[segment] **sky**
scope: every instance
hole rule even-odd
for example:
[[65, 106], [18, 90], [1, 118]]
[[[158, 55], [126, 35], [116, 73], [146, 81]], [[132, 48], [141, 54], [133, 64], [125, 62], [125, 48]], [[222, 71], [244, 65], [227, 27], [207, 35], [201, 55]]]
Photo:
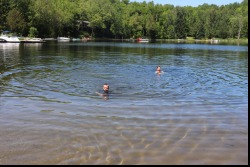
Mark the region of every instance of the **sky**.
[[236, 3], [234, 2], [240, 3], [244, 1], [242, 0], [130, 0], [130, 2], [140, 2], [140, 3], [144, 1], [148, 3], [149, 2], [153, 1], [155, 5], [156, 4], [161, 4], [163, 5], [168, 4], [176, 6], [189, 6], [196, 7], [205, 3], [210, 4], [208, 5], [214, 4], [218, 6], [225, 5], [227, 5], [231, 3]]

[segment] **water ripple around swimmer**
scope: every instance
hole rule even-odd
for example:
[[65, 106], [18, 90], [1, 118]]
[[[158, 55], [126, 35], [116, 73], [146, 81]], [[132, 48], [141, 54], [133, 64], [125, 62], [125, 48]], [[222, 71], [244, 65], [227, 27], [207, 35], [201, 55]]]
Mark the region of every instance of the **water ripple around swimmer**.
[[[32, 60], [26, 59], [24, 65], [19, 65], [14, 67], [1, 75], [1, 82], [4, 86], [1, 91], [3, 96], [23, 96], [32, 97], [36, 96], [44, 100], [50, 100], [87, 105], [105, 104], [100, 97], [95, 94], [95, 92], [102, 92], [102, 85], [106, 82], [110, 84], [111, 92], [109, 98], [109, 103], [119, 105], [158, 105], [187, 104], [191, 103], [196, 104], [202, 104], [213, 103], [211, 104], [230, 103], [234, 98], [236, 103], [246, 95], [245, 91], [248, 84], [245, 74], [245, 66], [241, 63], [234, 63], [234, 59], [227, 54], [218, 56], [215, 51], [203, 52], [202, 50], [196, 52], [187, 50], [185, 54], [185, 49], [175, 55], [171, 52], [167, 55], [160, 51], [161, 55], [152, 56], [153, 52], [141, 47], [137, 50], [133, 49], [123, 51], [114, 49], [113, 47], [128, 47], [129, 44], [118, 45], [114, 43], [110, 44], [104, 44], [109, 47], [99, 47], [100, 43], [70, 44], [59, 44], [56, 52], [34, 56]], [[154, 73], [155, 67], [161, 62], [165, 74], [159, 75]], [[185, 46], [183, 45], [161, 45], [159, 49]], [[91, 47], [86, 47], [89, 45], [98, 46], [94, 49]], [[235, 71], [230, 70], [233, 62]], [[157, 47], [151, 44], [146, 47]], [[191, 45], [187, 47], [193, 47], [198, 45]], [[75, 47], [71, 50], [67, 47]], [[139, 47], [134, 45], [131, 47]]]
[[[101, 91], [102, 81], [100, 84], [100, 77], [102, 77], [113, 80], [112, 81], [110, 97], [116, 99], [115, 102], [127, 100], [133, 104], [137, 101], [139, 105], [141, 102], [147, 104], [147, 102], [157, 104], [154, 99], [170, 104], [173, 98], [175, 101], [190, 102], [189, 98], [194, 102], [205, 98], [208, 94], [212, 97], [217, 94], [217, 101], [222, 94], [225, 97], [234, 95], [234, 93], [226, 89], [231, 87], [235, 84], [239, 86], [237, 82], [237, 74], [215, 71], [205, 72], [206, 69], [201, 69], [201, 72], [196, 72], [191, 69], [180, 68], [174, 66], [168, 70], [165, 74], [159, 76], [152, 74], [142, 79], [143, 72], [138, 75], [132, 73], [126, 78], [124, 73], [117, 71], [118, 74], [114, 77], [114, 73], [103, 71], [96, 73], [89, 71], [90, 69], [83, 68], [82, 65], [75, 66], [73, 72], [71, 67], [64, 68], [66, 67], [59, 65], [57, 66], [41, 66], [31, 67], [24, 69], [17, 69], [2, 77], [3, 80], [12, 81], [4, 88], [9, 90], [9, 93], [5, 96], [14, 96], [25, 95], [28, 97], [34, 96], [41, 97], [44, 99], [53, 99], [57, 101], [65, 101], [70, 102], [75, 98], [88, 100], [93, 98], [97, 98], [94, 93], [95, 91]], [[135, 70], [136, 66], [131, 66], [131, 71]], [[243, 90], [244, 88], [244, 83], [241, 83]], [[232, 83], [232, 79], [237, 83]], [[239, 94], [235, 94], [236, 97]]]

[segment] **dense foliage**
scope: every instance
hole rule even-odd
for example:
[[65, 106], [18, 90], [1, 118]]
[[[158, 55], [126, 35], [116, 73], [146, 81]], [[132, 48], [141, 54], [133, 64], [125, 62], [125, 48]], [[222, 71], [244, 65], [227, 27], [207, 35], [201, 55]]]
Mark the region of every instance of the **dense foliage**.
[[248, 0], [244, 0], [240, 3], [234, 3], [220, 6], [204, 4], [197, 7], [186, 6], [184, 7], [169, 5], [164, 5], [156, 4], [152, 1], [148, 3], [144, 2], [140, 3], [127, 0], [0, 0], [0, 30], [9, 30], [23, 36], [32, 36], [35, 34], [39, 37], [52, 37], [63, 36], [78, 37], [89, 36], [103, 38], [133, 38], [145, 36], [154, 39], [184, 39], [187, 37], [193, 37], [196, 39], [227, 38], [248, 38]]

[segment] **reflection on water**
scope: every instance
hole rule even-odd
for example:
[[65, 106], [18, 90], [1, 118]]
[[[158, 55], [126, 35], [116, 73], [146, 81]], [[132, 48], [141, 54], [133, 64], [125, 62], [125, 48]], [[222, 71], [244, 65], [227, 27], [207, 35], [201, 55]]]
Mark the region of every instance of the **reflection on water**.
[[[0, 44], [0, 85], [0, 131], [1, 135], [0, 142], [0, 164], [248, 164], [248, 46], [193, 44], [121, 43], [89, 42], [65, 43], [49, 42], [40, 45], [26, 44], [11, 45]], [[95, 93], [102, 92], [102, 85], [107, 82], [110, 86], [110, 92], [108, 99]], [[159, 64], [164, 72], [160, 75], [155, 74], [155, 69]]]
[[19, 45], [21, 44], [17, 43], [0, 43], [0, 74], [4, 69], [5, 68], [9, 67], [7, 66], [12, 66], [18, 64], [20, 62], [19, 55]]

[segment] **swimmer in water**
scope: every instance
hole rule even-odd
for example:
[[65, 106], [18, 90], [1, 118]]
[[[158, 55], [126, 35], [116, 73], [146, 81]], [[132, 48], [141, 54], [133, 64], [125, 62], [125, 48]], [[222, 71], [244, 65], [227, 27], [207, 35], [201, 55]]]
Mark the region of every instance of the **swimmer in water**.
[[104, 94], [108, 94], [109, 92], [109, 86], [106, 82], [103, 86], [103, 88]]
[[156, 73], [159, 74], [161, 73], [161, 67], [159, 66], [157, 66]]
[[104, 98], [104, 100], [108, 100], [109, 96], [108, 98], [109, 94], [109, 86], [106, 82], [103, 86], [103, 93], [100, 93], [96, 92], [96, 93]]

